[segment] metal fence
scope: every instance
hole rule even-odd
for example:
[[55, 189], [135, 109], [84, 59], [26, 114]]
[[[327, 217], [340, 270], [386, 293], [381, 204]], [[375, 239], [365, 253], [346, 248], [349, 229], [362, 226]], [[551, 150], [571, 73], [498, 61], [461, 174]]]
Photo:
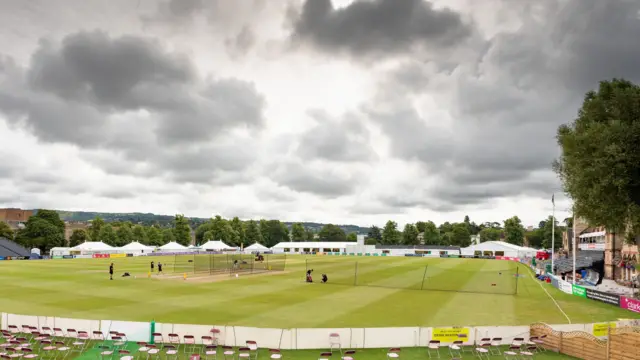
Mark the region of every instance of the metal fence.
[[322, 274], [327, 274], [329, 284], [356, 286], [366, 286], [403, 289], [495, 294], [517, 295], [519, 271], [517, 266], [507, 267], [501, 270], [482, 271], [453, 269], [436, 265], [426, 265], [407, 264], [391, 266], [376, 262], [364, 261], [341, 261], [306, 259], [306, 270], [312, 270], [312, 277], [319, 280]]
[[174, 273], [218, 274], [227, 273], [256, 273], [272, 271], [284, 271], [286, 266], [286, 254], [266, 254], [257, 256], [252, 254], [174, 254], [173, 269]]

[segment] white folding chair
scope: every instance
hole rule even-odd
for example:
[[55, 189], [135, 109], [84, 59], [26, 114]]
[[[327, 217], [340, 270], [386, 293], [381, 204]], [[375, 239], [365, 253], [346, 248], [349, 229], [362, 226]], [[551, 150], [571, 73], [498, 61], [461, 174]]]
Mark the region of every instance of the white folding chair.
[[334, 348], [337, 348], [340, 352], [342, 355], [341, 342], [340, 335], [337, 333], [330, 333], [329, 336], [330, 351], [333, 352]]
[[435, 357], [439, 358], [440, 356], [439, 350], [440, 346], [440, 341], [438, 340], [430, 340], [427, 347], [429, 359], [430, 358], [435, 354]]

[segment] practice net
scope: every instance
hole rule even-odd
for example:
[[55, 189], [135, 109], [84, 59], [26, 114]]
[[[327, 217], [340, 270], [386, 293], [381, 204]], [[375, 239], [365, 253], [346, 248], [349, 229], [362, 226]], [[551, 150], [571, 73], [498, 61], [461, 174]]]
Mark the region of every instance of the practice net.
[[517, 293], [517, 284], [519, 276], [518, 266], [505, 264], [497, 269], [471, 269], [467, 270], [436, 265], [425, 265], [412, 263], [406, 264], [389, 264], [367, 261], [341, 261], [306, 259], [306, 270], [312, 270], [312, 275], [314, 282], [319, 282], [323, 273], [327, 275], [329, 284], [356, 286], [366, 286], [413, 290], [440, 291], [498, 294], [512, 295]]
[[181, 254], [174, 256], [173, 273], [180, 273], [218, 274], [227, 273], [259, 273], [271, 271], [284, 271], [286, 266], [286, 254], [262, 254], [258, 256], [251, 254]]

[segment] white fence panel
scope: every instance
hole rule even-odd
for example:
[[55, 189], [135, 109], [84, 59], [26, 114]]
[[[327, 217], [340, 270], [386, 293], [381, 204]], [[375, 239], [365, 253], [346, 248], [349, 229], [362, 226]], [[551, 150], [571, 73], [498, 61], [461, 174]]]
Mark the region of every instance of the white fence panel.
[[[63, 318], [59, 318], [48, 318], [52, 319], [53, 325], [52, 327], [59, 328], [66, 332], [69, 329], [73, 329], [77, 331], [88, 331], [90, 335], [92, 331], [101, 331], [100, 320], [89, 320], [81, 319]], [[106, 339], [106, 334], [104, 334]]]
[[[182, 342], [184, 335], [191, 335], [195, 337], [197, 343], [201, 343], [201, 336], [212, 336], [211, 331], [213, 327], [212, 325], [200, 325], [178, 324], [174, 324], [172, 333], [178, 334]], [[226, 342], [223, 342], [224, 336], [224, 332], [220, 334], [220, 344], [226, 344]], [[164, 341], [167, 341], [166, 337]], [[166, 336], [166, 334], [162, 334]]]
[[235, 326], [232, 331], [235, 335], [235, 346], [245, 346], [247, 340], [256, 341], [260, 348], [282, 348], [281, 339], [284, 335], [285, 330], [273, 328], [263, 328], [243, 327]]
[[349, 346], [351, 342], [351, 329], [347, 328], [330, 329], [322, 328], [315, 329], [309, 328], [305, 328], [301, 329], [295, 329], [296, 337], [295, 349], [327, 349], [330, 347], [329, 336], [332, 333], [337, 333], [340, 338], [341, 347], [345, 348]]
[[475, 327], [475, 343], [478, 344], [480, 343], [481, 339], [486, 338], [494, 339], [495, 338], [500, 338], [502, 339], [501, 343], [504, 345], [511, 344], [514, 338], [524, 338], [526, 342], [529, 338], [530, 329], [529, 326], [489, 326], [485, 327]]
[[365, 337], [364, 348], [371, 348], [402, 347], [411, 347], [415, 346], [419, 343], [418, 338], [420, 330], [418, 327], [398, 327], [396, 328], [365, 328]]
[[169, 334], [174, 332], [174, 326], [173, 324], [163, 323], [155, 323], [155, 328], [154, 332], [162, 334], [163, 338], [165, 342], [168, 342], [168, 334]]
[[592, 329], [588, 326], [592, 324], [558, 324], [554, 325], [549, 325], [553, 330], [566, 332], [575, 331], [583, 331], [588, 332]]
[[3, 312], [2, 314], [1, 312], [0, 323], [0, 329], [3, 330], [7, 330], [8, 320], [8, 314]]
[[18, 328], [22, 329], [22, 325], [25, 325], [38, 327], [39, 325], [38, 316], [24, 315], [11, 314], [7, 314], [7, 325], [14, 325], [18, 326]]
[[110, 320], [102, 320], [100, 330], [106, 338], [110, 332], [115, 331], [119, 333], [123, 333], [126, 335], [126, 339], [130, 341], [149, 341], [150, 335], [150, 324], [145, 322], [112, 321]]

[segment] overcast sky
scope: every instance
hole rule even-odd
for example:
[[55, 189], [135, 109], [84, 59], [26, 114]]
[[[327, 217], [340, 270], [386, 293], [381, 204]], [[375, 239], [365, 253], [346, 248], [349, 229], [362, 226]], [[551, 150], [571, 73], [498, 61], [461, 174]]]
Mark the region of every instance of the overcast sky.
[[599, 80], [621, 77], [640, 82], [640, 2], [635, 0], [357, 0], [268, 1], [264, 0], [68, 0], [0, 0], [0, 206], [114, 212], [148, 212], [207, 217], [217, 214], [232, 217], [381, 225], [390, 218], [401, 224], [420, 220], [459, 221], [467, 214], [476, 222], [501, 221], [516, 214], [529, 226], [551, 214], [551, 193], [556, 193], [557, 217], [566, 218], [570, 206], [550, 165], [559, 152], [554, 138], [558, 125], [573, 120], [585, 92], [596, 87]]

